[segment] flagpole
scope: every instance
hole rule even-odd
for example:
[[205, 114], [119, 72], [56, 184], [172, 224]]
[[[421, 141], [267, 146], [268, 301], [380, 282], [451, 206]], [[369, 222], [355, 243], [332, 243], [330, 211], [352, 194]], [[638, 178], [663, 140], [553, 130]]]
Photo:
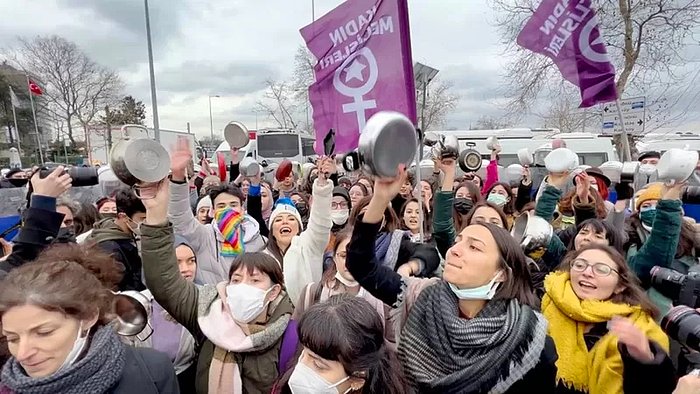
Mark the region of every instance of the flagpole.
[[43, 157], [43, 153], [38, 129], [38, 125], [33, 97], [33, 94], [30, 87], [30, 81], [27, 73], [25, 75], [27, 82], [27, 86], [29, 93], [33, 117], [35, 129], [36, 137], [38, 148], [40, 161], [39, 165], [43, 165], [44, 161]]
[[632, 161], [631, 153], [628, 136], [624, 122], [621, 106], [620, 100], [619, 98], [615, 100], [616, 107], [621, 128], [622, 147], [623, 161]]
[[[13, 115], [16, 136], [17, 146], [18, 151], [21, 155], [21, 146], [19, 132], [16, 115], [16, 111], [14, 103], [13, 102], [11, 103]], [[10, 87], [11, 94], [14, 96], [14, 92], [12, 92], [12, 88]]]

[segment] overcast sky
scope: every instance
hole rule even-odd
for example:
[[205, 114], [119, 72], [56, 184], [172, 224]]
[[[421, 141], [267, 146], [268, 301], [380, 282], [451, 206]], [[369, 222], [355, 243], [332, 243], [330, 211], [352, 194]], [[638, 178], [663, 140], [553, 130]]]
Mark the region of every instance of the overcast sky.
[[[255, 127], [256, 117], [252, 110], [263, 91], [265, 78], [285, 79], [291, 75], [296, 48], [303, 42], [297, 30], [311, 22], [311, 0], [151, 0], [150, 4], [160, 122], [161, 128], [184, 130], [188, 121], [198, 135], [209, 135], [208, 95], [221, 95], [212, 100], [214, 130], [219, 132], [231, 120], [242, 121], [251, 128]], [[410, 0], [410, 12], [413, 53], [414, 59], [439, 69], [441, 78], [454, 82], [455, 90], [460, 97], [460, 104], [448, 121], [448, 127], [467, 128], [482, 115], [498, 115], [502, 87], [507, 83], [498, 74], [504, 58], [497, 33], [492, 25], [493, 15], [485, 0]], [[151, 124], [149, 84], [143, 8], [143, 0], [0, 0], [0, 48], [16, 45], [16, 37], [57, 34], [75, 42], [95, 61], [118, 70], [127, 86], [125, 92], [146, 103], [149, 113], [146, 123]], [[339, 4], [341, 0], [316, 0], [316, 17], [324, 14]], [[691, 116], [683, 126], [697, 126], [698, 119]], [[271, 124], [260, 115], [259, 125]]]

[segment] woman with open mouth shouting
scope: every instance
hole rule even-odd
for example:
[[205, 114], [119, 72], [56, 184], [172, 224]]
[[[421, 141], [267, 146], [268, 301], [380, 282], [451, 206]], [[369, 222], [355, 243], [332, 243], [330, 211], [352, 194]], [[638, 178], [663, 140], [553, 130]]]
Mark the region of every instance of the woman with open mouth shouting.
[[668, 355], [669, 339], [654, 320], [658, 311], [644, 293], [622, 255], [612, 247], [598, 243], [589, 244], [569, 254], [557, 271], [548, 275], [544, 282], [545, 294], [542, 301], [542, 312], [549, 322], [549, 334], [554, 340], [558, 353], [565, 356], [557, 360], [557, 393], [672, 393], [676, 384], [675, 369]]
[[398, 350], [408, 384], [413, 391], [424, 393], [553, 393], [555, 388], [555, 368], [556, 352], [553, 342], [547, 335], [547, 320], [534, 309], [537, 302], [531, 286], [525, 256], [516, 241], [503, 229], [487, 223], [472, 224], [462, 229], [446, 256], [446, 266], [442, 278], [425, 278], [403, 277], [376, 260], [374, 244], [386, 208], [404, 183], [405, 169], [402, 165], [395, 179], [377, 179], [374, 194], [366, 212], [357, 219], [347, 253], [346, 267], [360, 285], [386, 304], [394, 307], [395, 324], [400, 333]]

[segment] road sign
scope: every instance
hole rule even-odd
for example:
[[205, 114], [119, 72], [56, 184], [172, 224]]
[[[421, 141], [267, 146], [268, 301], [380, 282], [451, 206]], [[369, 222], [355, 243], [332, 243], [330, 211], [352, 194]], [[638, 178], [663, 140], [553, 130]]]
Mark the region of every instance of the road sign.
[[614, 102], [604, 104], [602, 110], [603, 119], [602, 130], [602, 134], [621, 134], [623, 122], [626, 130], [629, 135], [638, 135], [643, 133], [645, 128], [645, 123], [646, 107], [645, 96], [625, 99], [620, 101], [620, 105], [622, 114], [621, 120]]

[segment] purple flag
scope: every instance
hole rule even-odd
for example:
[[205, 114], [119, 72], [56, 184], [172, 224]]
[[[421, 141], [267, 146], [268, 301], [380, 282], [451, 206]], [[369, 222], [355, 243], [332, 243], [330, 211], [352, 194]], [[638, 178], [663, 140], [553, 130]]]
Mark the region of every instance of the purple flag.
[[550, 57], [557, 66], [564, 78], [580, 88], [582, 100], [580, 107], [589, 107], [599, 103], [612, 101], [618, 98], [615, 82], [615, 69], [609, 58], [598, 27], [598, 20], [589, 0], [543, 0], [533, 15], [526, 24], [517, 39], [518, 45], [537, 53]]
[[316, 142], [315, 149], [318, 154], [323, 154], [323, 139], [332, 128], [335, 132], [336, 153], [344, 153], [357, 147], [359, 136], [367, 120], [377, 111], [390, 110], [402, 113], [416, 123], [416, 103], [410, 40], [407, 0], [348, 0], [300, 31], [309, 49], [318, 61], [314, 66], [315, 82], [309, 89], [309, 95], [312, 106]]

